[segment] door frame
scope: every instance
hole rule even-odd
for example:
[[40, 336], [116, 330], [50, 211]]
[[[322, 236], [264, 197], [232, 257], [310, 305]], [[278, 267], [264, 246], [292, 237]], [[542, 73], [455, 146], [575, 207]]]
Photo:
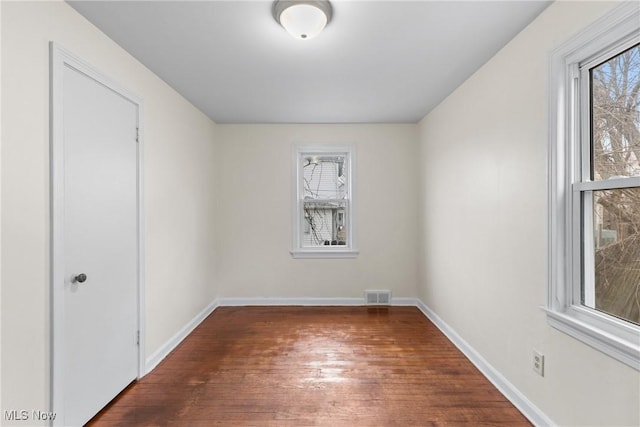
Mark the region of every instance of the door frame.
[[65, 67], [69, 67], [85, 75], [136, 105], [137, 109], [138, 136], [137, 153], [137, 303], [137, 323], [139, 335], [137, 370], [137, 378], [141, 378], [145, 373], [144, 252], [143, 177], [143, 149], [142, 100], [102, 74], [92, 66], [54, 42], [50, 42], [49, 48], [50, 54], [50, 320], [50, 399], [51, 411], [55, 413], [53, 425], [64, 425], [64, 404], [63, 369], [65, 357], [64, 338], [64, 216], [64, 116], [63, 105], [64, 83], [63, 78]]

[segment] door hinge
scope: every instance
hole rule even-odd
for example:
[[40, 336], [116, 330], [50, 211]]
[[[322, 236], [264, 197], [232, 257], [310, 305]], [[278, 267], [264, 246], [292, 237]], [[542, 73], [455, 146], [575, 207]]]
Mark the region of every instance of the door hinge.
[[136, 334], [136, 345], [139, 345], [140, 343], [140, 331], [138, 330]]
[[139, 140], [139, 129], [140, 128], [136, 127], [136, 141], [138, 144]]

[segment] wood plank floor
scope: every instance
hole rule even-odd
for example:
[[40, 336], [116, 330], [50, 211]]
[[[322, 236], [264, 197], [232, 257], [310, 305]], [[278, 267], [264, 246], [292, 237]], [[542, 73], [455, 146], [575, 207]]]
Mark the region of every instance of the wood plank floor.
[[147, 426], [175, 425], [180, 426], [345, 426], [532, 425], [445, 337], [416, 307], [225, 307], [217, 309], [152, 372], [130, 386], [89, 423], [94, 426], [134, 425]]

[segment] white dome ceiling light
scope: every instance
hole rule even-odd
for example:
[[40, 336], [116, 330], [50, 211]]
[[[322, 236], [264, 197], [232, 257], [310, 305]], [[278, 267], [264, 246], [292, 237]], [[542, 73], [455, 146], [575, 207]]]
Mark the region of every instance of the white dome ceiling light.
[[332, 6], [328, 0], [276, 0], [273, 4], [272, 12], [275, 20], [287, 30], [294, 38], [305, 40], [310, 39], [319, 34], [330, 21], [332, 16]]

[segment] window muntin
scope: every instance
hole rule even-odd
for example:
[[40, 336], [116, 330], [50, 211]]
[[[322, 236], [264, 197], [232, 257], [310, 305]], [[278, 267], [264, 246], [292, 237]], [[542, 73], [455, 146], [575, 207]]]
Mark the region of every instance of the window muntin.
[[353, 149], [349, 146], [340, 147], [334, 146], [297, 146], [295, 154], [295, 221], [292, 254], [296, 257], [344, 257], [354, 256], [358, 253], [355, 249], [353, 227]]

